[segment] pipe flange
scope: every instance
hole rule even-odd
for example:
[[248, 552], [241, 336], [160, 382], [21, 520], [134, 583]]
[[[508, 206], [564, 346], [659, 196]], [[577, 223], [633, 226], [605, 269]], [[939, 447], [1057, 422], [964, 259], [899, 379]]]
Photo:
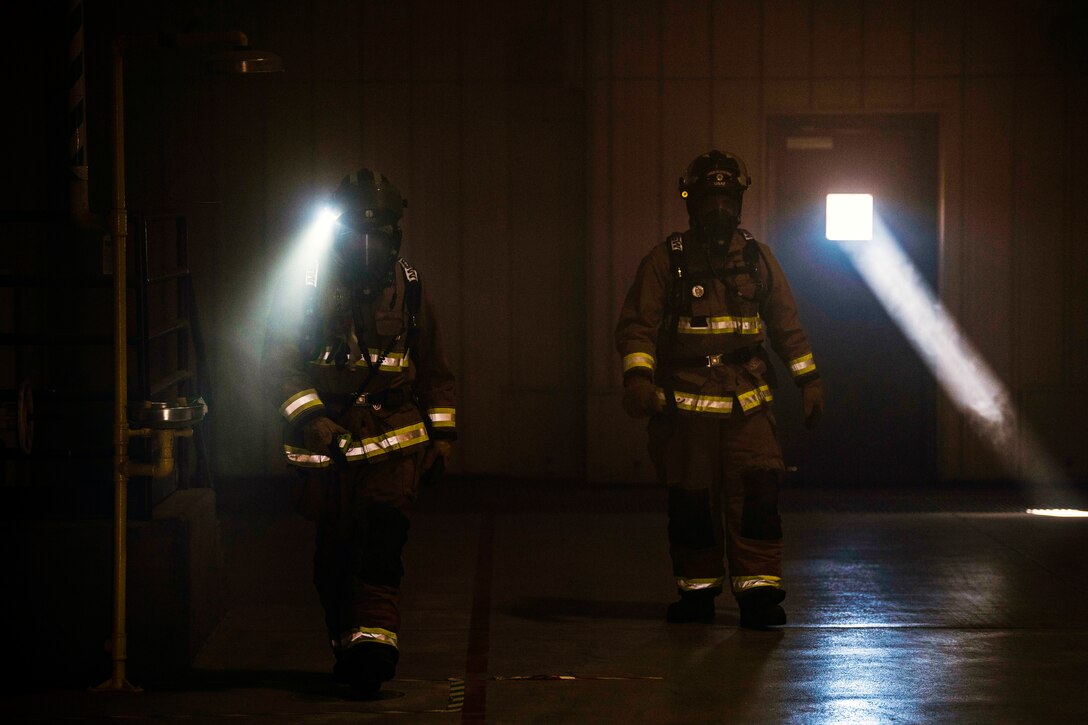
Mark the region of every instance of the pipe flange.
[[202, 401], [192, 404], [172, 404], [156, 401], [146, 401], [129, 405], [129, 420], [134, 423], [146, 428], [155, 429], [179, 429], [188, 428], [202, 421], [207, 408]]

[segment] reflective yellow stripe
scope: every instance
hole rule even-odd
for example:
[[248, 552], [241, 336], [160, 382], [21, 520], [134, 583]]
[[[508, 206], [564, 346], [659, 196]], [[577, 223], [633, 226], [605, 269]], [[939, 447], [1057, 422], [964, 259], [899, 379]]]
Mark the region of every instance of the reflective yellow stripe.
[[395, 450], [403, 450], [429, 441], [424, 424], [422, 422], [397, 429], [389, 433], [364, 439], [355, 443], [345, 454], [349, 461], [380, 458]]
[[[721, 396], [701, 395], [674, 390], [672, 394], [675, 401], [677, 409], [688, 412], [719, 415], [730, 415], [733, 409], [734, 396]], [[773, 395], [768, 385], [763, 385], [756, 389], [751, 390], [737, 396], [736, 400], [740, 403], [742, 409], [746, 412], [756, 408], [763, 404], [773, 402]], [[658, 398], [662, 401], [666, 400], [664, 391], [658, 390]]]
[[694, 578], [690, 579], [677, 577], [676, 581], [678, 588], [682, 591], [697, 591], [711, 589], [720, 589], [724, 581], [724, 577], [710, 578]]
[[[402, 352], [390, 352], [382, 360], [379, 370], [387, 372], [399, 372], [409, 368], [409, 355]], [[372, 364], [378, 363], [381, 355], [381, 350], [377, 348], [369, 348], [370, 359]]]
[[755, 576], [737, 576], [731, 577], [732, 589], [734, 593], [738, 593], [761, 587], [768, 587], [781, 588], [781, 577], [770, 575], [757, 575]]
[[[348, 462], [354, 462], [379, 458], [397, 450], [403, 450], [429, 441], [425, 425], [421, 422], [397, 429], [389, 433], [351, 442], [344, 452]], [[301, 447], [285, 445], [284, 449], [288, 462], [293, 465], [306, 468], [324, 468], [330, 465], [331, 459], [328, 455], [317, 453]]]
[[654, 371], [656, 364], [655, 358], [647, 353], [638, 352], [628, 354], [623, 357], [623, 372], [625, 373], [632, 369], [643, 368]]
[[678, 409], [691, 412], [714, 414], [728, 414], [732, 412], [733, 404], [733, 397], [698, 395], [678, 391], [674, 391], [673, 395]]
[[311, 388], [299, 392], [287, 399], [280, 407], [281, 414], [286, 418], [288, 422], [292, 422], [298, 418], [302, 413], [313, 408], [322, 406], [323, 404], [320, 397], [315, 389]]
[[398, 641], [397, 634], [387, 629], [379, 628], [358, 627], [358, 628], [344, 632], [339, 643], [341, 649], [346, 649], [354, 645], [365, 642], [374, 642], [383, 644], [398, 648]]
[[454, 408], [428, 408], [427, 413], [428, 417], [435, 428], [452, 428], [456, 427], [456, 412]]
[[326, 455], [314, 453], [307, 449], [288, 445], [284, 445], [284, 449], [288, 462], [292, 465], [305, 468], [321, 468], [328, 467], [331, 461], [330, 457]]
[[816, 366], [811, 353], [805, 355], [790, 361], [789, 366], [791, 374], [795, 377], [816, 371]]
[[[390, 352], [383, 358], [379, 370], [383, 372], [402, 372], [410, 367], [410, 355], [402, 352]], [[332, 348], [327, 349], [313, 361], [316, 366], [332, 366], [336, 363], [331, 356]], [[375, 348], [369, 348], [369, 356], [371, 364], [376, 364], [381, 356], [381, 351]], [[364, 370], [368, 367], [366, 362], [362, 360], [347, 362], [346, 367], [350, 369], [358, 367]]]
[[762, 330], [762, 322], [760, 317], [744, 317], [720, 316], [706, 318], [705, 326], [692, 326], [692, 316], [680, 316], [678, 322], [677, 331], [681, 333], [710, 335], [717, 334], [733, 334], [748, 335], [759, 334]]
[[755, 408], [766, 402], [770, 403], [773, 399], [769, 386], [763, 385], [756, 389], [751, 390], [737, 396], [742, 409], [746, 412]]

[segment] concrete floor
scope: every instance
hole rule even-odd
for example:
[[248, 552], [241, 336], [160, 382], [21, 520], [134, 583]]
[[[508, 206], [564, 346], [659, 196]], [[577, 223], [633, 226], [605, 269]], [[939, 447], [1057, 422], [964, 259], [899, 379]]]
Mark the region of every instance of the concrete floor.
[[783, 496], [789, 624], [774, 633], [740, 630], [732, 600], [721, 597], [713, 625], [665, 625], [664, 606], [674, 598], [665, 543], [662, 491], [654, 487], [590, 486], [559, 482], [452, 479], [423, 493], [407, 549], [401, 667], [378, 701], [356, 701], [331, 682], [320, 607], [310, 581], [310, 527], [283, 505], [220, 504], [220, 527], [232, 587], [227, 615], [200, 654], [191, 677], [175, 682], [147, 683], [128, 673], [142, 693], [99, 693], [71, 690], [31, 692], [5, 697], [4, 710], [24, 721], [339, 723], [344, 722], [435, 723], [1038, 723], [1088, 722], [1088, 519], [1054, 519], [1024, 515], [1016, 491], [819, 492], [788, 489]]

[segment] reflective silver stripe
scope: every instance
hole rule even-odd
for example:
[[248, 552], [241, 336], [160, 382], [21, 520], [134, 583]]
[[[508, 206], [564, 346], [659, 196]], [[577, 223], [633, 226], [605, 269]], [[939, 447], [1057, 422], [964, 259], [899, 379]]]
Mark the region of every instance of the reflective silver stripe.
[[379, 369], [382, 371], [394, 371], [399, 372], [409, 367], [409, 355], [402, 352], [390, 352], [384, 358], [381, 358], [381, 350], [376, 348], [369, 348], [369, 355], [372, 364], [376, 364], [381, 359], [381, 364]]
[[345, 451], [345, 456], [348, 461], [361, 461], [366, 459], [365, 449], [361, 445], [357, 444]]
[[644, 368], [654, 372], [656, 364], [655, 358], [651, 355], [647, 353], [636, 352], [623, 356], [623, 373], [636, 368]]
[[762, 329], [762, 322], [760, 317], [744, 317], [722, 316], [706, 318], [706, 326], [692, 326], [692, 316], [681, 316], [678, 320], [677, 332], [691, 334], [739, 334], [744, 335], [759, 334]]
[[315, 453], [307, 449], [288, 445], [284, 445], [284, 449], [286, 457], [289, 463], [300, 467], [311, 468], [323, 468], [329, 466], [331, 461], [329, 456]]
[[781, 588], [781, 577], [770, 575], [757, 575], [755, 576], [737, 576], [731, 577], [732, 588], [733, 592], [737, 593], [761, 587], [768, 587]]
[[738, 400], [743, 410], [748, 411], [758, 407], [765, 402], [770, 402], [774, 399], [768, 385], [763, 385], [756, 389], [738, 395]]
[[454, 428], [456, 425], [456, 412], [454, 408], [428, 408], [427, 414], [433, 426], [437, 428]]
[[678, 409], [691, 412], [717, 414], [728, 414], [732, 412], [733, 404], [733, 397], [713, 396], [702, 396], [678, 391], [674, 391], [673, 396]]
[[[382, 457], [395, 450], [402, 450], [429, 441], [425, 426], [422, 422], [394, 430], [388, 434], [367, 438], [361, 441], [353, 441], [345, 451], [345, 456], [349, 462]], [[289, 463], [300, 467], [313, 468], [321, 468], [329, 466], [331, 462], [330, 457], [300, 447], [285, 445], [284, 450]]]
[[789, 366], [792, 375], [796, 377], [817, 370], [811, 353], [790, 361]]
[[697, 579], [690, 579], [677, 577], [676, 581], [678, 588], [682, 591], [697, 591], [711, 589], [720, 589], [724, 581], [724, 577]]
[[309, 409], [323, 405], [316, 389], [311, 388], [299, 392], [289, 398], [281, 405], [280, 410], [281, 414], [291, 423], [296, 419], [304, 412]]
[[[388, 353], [382, 361], [379, 370], [383, 372], [402, 372], [410, 366], [410, 355], [403, 353]], [[334, 366], [335, 362], [331, 355], [331, 348], [328, 348], [312, 362], [318, 366]], [[357, 361], [348, 361], [346, 365], [348, 369], [358, 368], [367, 369], [367, 363], [361, 359]], [[371, 364], [376, 364], [381, 356], [381, 350], [370, 349], [369, 354]]]
[[364, 439], [356, 442], [345, 453], [347, 460], [352, 461], [377, 458], [396, 450], [401, 450], [429, 441], [424, 424], [422, 422], [394, 430], [388, 434]]
[[397, 648], [398, 644], [397, 634], [389, 630], [381, 628], [374, 628], [360, 627], [343, 633], [339, 645], [341, 649], [346, 649], [356, 644], [363, 642], [375, 642], [388, 645]]

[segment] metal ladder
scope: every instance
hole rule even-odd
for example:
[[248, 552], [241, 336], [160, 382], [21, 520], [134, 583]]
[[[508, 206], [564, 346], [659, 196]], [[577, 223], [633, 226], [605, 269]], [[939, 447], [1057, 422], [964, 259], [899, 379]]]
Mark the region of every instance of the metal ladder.
[[[130, 215], [130, 230], [135, 232], [133, 248], [136, 256], [135, 295], [135, 315], [136, 379], [130, 387], [132, 401], [159, 401], [172, 403], [181, 398], [188, 400], [209, 395], [210, 383], [188, 256], [188, 228], [186, 218], [178, 214], [135, 215]], [[213, 487], [207, 438], [202, 425], [193, 427], [194, 461], [179, 456], [176, 480], [149, 481], [148, 503], [152, 506], [178, 488]]]

